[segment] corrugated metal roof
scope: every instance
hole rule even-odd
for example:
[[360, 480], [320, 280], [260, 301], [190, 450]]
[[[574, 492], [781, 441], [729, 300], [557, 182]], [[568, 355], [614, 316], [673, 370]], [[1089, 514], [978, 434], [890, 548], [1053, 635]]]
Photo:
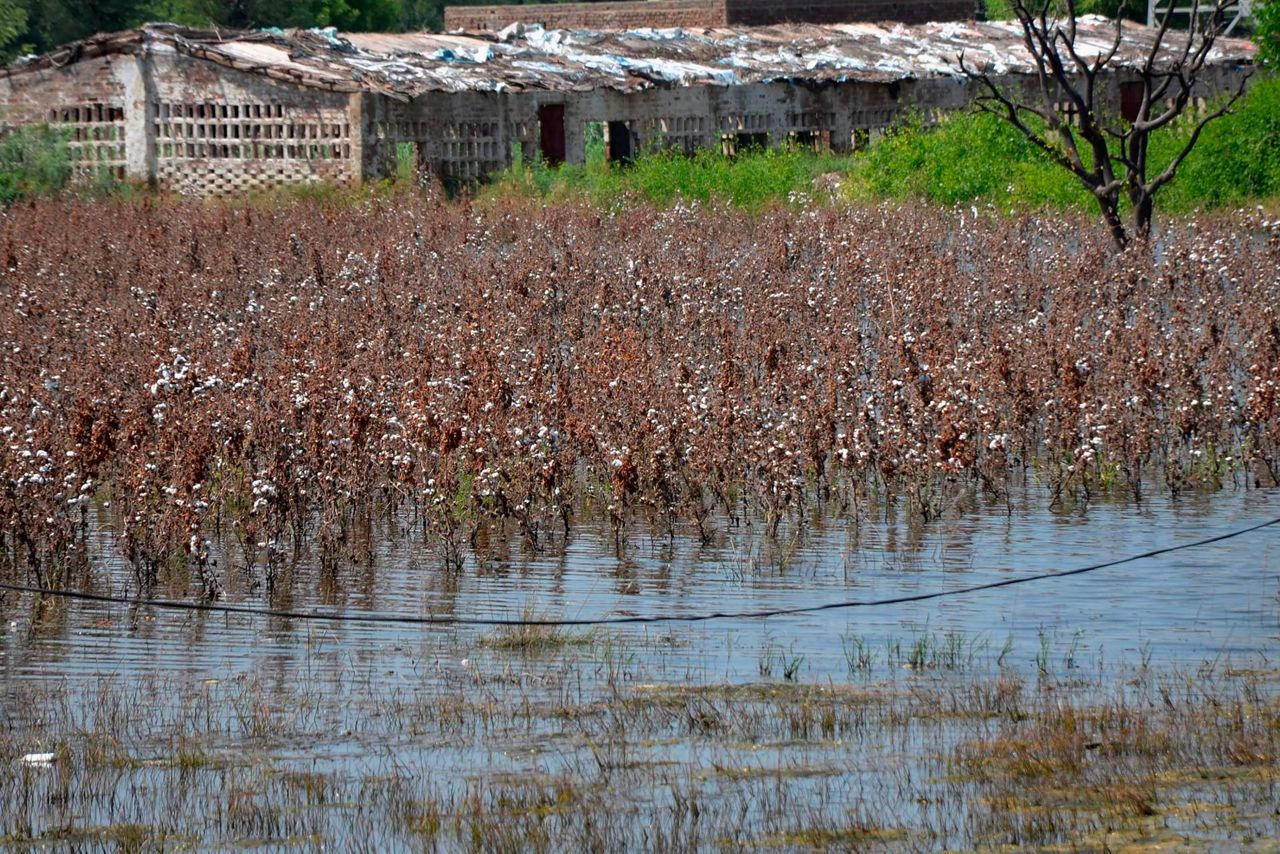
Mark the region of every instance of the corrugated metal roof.
[[[949, 22], [909, 26], [897, 24], [790, 25], [755, 28], [675, 29], [644, 28], [618, 31], [554, 30], [514, 25], [497, 34], [338, 34], [331, 30], [264, 30], [241, 32], [194, 30], [163, 24], [93, 38], [13, 65], [5, 73], [58, 66], [103, 53], [172, 49], [228, 66], [302, 84], [343, 91], [381, 91], [404, 99], [428, 91], [586, 90], [596, 88], [632, 91], [653, 87], [747, 84], [783, 80], [814, 84], [850, 81], [885, 82], [895, 80], [961, 76], [958, 58], [996, 74], [1032, 72], [1018, 22]], [[1080, 20], [1077, 48], [1086, 58], [1110, 49], [1115, 24], [1091, 15]], [[1126, 22], [1115, 65], [1136, 65], [1150, 50], [1156, 30]], [[1250, 41], [1220, 38], [1208, 62], [1213, 65], [1252, 63], [1256, 51]], [[1171, 57], [1180, 36], [1170, 33], [1163, 50]]]

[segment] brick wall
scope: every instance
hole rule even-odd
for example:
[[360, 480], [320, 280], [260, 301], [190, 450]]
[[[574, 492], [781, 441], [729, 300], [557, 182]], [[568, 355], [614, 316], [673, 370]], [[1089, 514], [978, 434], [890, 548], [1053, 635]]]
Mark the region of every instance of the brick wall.
[[295, 87], [179, 55], [160, 55], [153, 58], [154, 85], [152, 115], [156, 183], [164, 190], [193, 195], [234, 195], [305, 183], [359, 184], [361, 177], [360, 129], [350, 109], [351, 99], [349, 95]]
[[90, 179], [100, 172], [123, 179], [126, 161], [124, 120], [125, 94], [112, 57], [100, 57], [72, 64], [66, 68], [47, 69], [0, 78], [0, 132], [26, 124], [46, 124], [66, 135], [74, 170], [78, 178]]
[[831, 23], [862, 21], [893, 21], [907, 23], [972, 19], [975, 13], [976, 0], [781, 0], [635, 0], [631, 2], [615, 2], [445, 7], [445, 30], [497, 31], [514, 22], [539, 23], [549, 28], [625, 29], [645, 26], [670, 27], [764, 26], [790, 22]]
[[726, 23], [725, 0], [636, 0], [636, 2], [616, 2], [446, 7], [444, 15], [445, 30], [497, 31], [515, 22], [543, 24], [546, 28], [624, 29], [643, 27], [707, 27], [722, 26]]
[[[426, 92], [408, 102], [399, 102], [378, 94], [365, 94], [362, 107], [363, 129], [364, 176], [372, 178], [394, 175], [398, 159], [405, 154], [412, 154], [418, 166], [447, 183], [458, 184], [478, 180], [508, 165], [512, 143], [528, 144], [537, 127], [517, 127], [510, 114], [508, 96], [492, 92]], [[403, 144], [410, 145], [407, 153], [397, 150]]]
[[354, 185], [361, 181], [360, 131], [347, 94], [304, 89], [175, 54], [153, 54], [149, 60], [150, 87], [142, 83], [142, 64], [134, 55], [120, 54], [75, 62], [65, 67], [19, 72], [0, 79], [0, 131], [27, 124], [47, 124], [66, 133], [76, 175], [85, 180], [105, 173], [117, 178], [153, 179], [161, 189], [196, 195], [231, 195], [301, 183], [324, 182]]
[[892, 21], [911, 24], [928, 22], [973, 19], [975, 12], [975, 0], [787, 0], [780, 2], [773, 0], [726, 0], [727, 24], [738, 26], [763, 26], [789, 22], [834, 23], [861, 21]]

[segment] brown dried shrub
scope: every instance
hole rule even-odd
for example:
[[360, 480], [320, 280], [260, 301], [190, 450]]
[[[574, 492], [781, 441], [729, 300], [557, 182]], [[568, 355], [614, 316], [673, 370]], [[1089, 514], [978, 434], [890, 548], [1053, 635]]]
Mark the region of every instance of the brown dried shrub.
[[1104, 492], [1274, 484], [1280, 475], [1280, 224], [1245, 213], [1172, 224], [1154, 249], [1114, 256], [1105, 236], [1082, 222], [993, 216], [913, 206], [773, 210], [754, 218], [718, 207], [632, 208], [625, 216], [511, 200], [476, 207], [400, 195], [344, 206], [300, 203], [245, 209], [189, 204], [39, 203], [0, 213], [0, 256], [12, 259], [0, 283], [0, 464], [4, 554], [37, 574], [82, 546], [87, 506], [98, 499], [145, 581], [172, 562], [200, 565], [208, 537], [235, 532], [248, 558], [311, 538], [328, 553], [351, 542], [351, 526], [375, 508], [410, 511], [453, 562], [482, 525], [512, 519], [534, 540], [588, 512], [708, 528], [716, 513], [759, 515], [773, 529], [818, 501], [852, 513], [871, 497], [931, 515], [964, 490], [1004, 495], [1024, 475], [1050, 501], [1081, 501]]

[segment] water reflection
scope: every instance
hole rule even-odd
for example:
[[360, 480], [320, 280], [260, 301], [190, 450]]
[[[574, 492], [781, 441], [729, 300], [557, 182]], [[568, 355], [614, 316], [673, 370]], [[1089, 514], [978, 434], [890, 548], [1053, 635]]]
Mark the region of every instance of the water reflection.
[[[329, 608], [345, 611], [511, 619], [525, 613], [579, 619], [638, 614], [691, 614], [813, 605], [846, 598], [871, 599], [956, 587], [1093, 563], [1232, 530], [1280, 514], [1280, 493], [1251, 489], [1130, 504], [1093, 505], [1087, 512], [1057, 513], [1032, 508], [1032, 496], [1019, 507], [974, 505], [929, 524], [892, 512], [859, 522], [824, 518], [771, 543], [755, 527], [720, 520], [719, 534], [709, 543], [691, 534], [632, 530], [621, 553], [608, 526], [580, 525], [562, 547], [538, 553], [517, 537], [489, 536], [479, 542], [462, 574], [441, 569], [428, 548], [404, 530], [375, 532], [369, 560], [337, 569], [302, 562], [281, 575], [268, 596], [257, 568], [237, 563], [230, 548], [219, 552], [228, 601], [290, 609]], [[743, 620], [649, 628], [648, 633], [672, 633], [681, 640], [653, 669], [681, 679], [686, 671], [719, 670], [718, 679], [759, 679], [761, 649], [778, 649], [803, 658], [804, 678], [846, 677], [848, 638], [879, 653], [924, 634], [959, 636], [969, 648], [1008, 650], [1003, 663], [1029, 670], [1046, 643], [1089, 651], [1105, 662], [1193, 663], [1225, 654], [1274, 650], [1280, 601], [1280, 529], [1266, 529], [1235, 540], [1087, 575], [920, 603], [755, 621]], [[490, 629], [311, 623], [270, 617], [182, 613], [91, 603], [17, 601], [8, 598], [2, 669], [8, 679], [153, 674], [228, 677], [265, 668], [283, 680], [294, 679], [313, 663], [318, 649], [366, 665], [375, 688], [418, 671], [442, 644], [459, 651], [478, 646]], [[128, 590], [132, 577], [102, 536], [93, 575], [98, 590]], [[470, 658], [490, 661], [502, 653], [480, 648]]]

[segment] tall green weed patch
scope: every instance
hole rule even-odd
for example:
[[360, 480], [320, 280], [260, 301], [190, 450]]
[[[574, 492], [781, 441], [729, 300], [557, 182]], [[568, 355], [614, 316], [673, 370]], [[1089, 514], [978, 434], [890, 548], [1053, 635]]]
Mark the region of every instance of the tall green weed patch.
[[818, 176], [847, 168], [848, 159], [840, 156], [815, 154], [809, 151], [769, 149], [748, 151], [729, 158], [714, 150], [702, 150], [691, 156], [668, 151], [645, 154], [626, 166], [606, 162], [600, 152], [588, 152], [588, 163], [551, 168], [542, 163], [518, 163], [498, 176], [486, 193], [492, 195], [536, 195], [557, 199], [586, 195], [599, 204], [609, 205], [625, 199], [640, 199], [664, 206], [680, 198], [701, 200], [722, 199], [747, 210], [757, 210], [768, 204], [810, 191]]
[[0, 204], [8, 205], [19, 199], [53, 195], [65, 188], [72, 176], [70, 153], [65, 134], [42, 124], [18, 128], [0, 137]]
[[[1280, 196], [1280, 77], [1268, 76], [1254, 82], [1250, 91], [1232, 114], [1208, 125], [1172, 183], [1164, 191], [1160, 199], [1166, 209], [1176, 211], [1227, 206]], [[1174, 126], [1173, 132], [1153, 139], [1153, 158], [1162, 166], [1172, 158], [1191, 132], [1191, 123], [1185, 120]]]
[[946, 117], [939, 125], [925, 128], [916, 120], [890, 130], [851, 161], [849, 169], [849, 194], [861, 200], [916, 197], [947, 205], [978, 200], [990, 201], [1005, 209], [1046, 206], [1075, 206], [1089, 203], [1090, 197], [1066, 172], [1000, 118], [984, 113], [961, 113]]

